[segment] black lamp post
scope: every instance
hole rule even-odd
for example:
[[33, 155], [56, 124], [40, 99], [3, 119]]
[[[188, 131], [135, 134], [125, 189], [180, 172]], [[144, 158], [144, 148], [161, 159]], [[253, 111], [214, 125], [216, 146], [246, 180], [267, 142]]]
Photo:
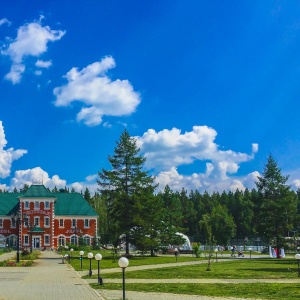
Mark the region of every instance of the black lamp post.
[[80, 259], [81, 261], [81, 271], [82, 269], [82, 263], [84, 252], [85, 251], [80, 251], [79, 253], [81, 257]]
[[98, 252], [95, 256], [96, 261], [97, 259], [98, 265], [98, 285], [102, 285], [103, 283], [103, 281], [101, 277], [100, 276], [100, 262], [102, 258], [102, 255], [99, 253]]
[[125, 297], [125, 270], [126, 268], [129, 264], [129, 262], [127, 258], [125, 257], [121, 257], [118, 262], [119, 266], [122, 268], [123, 286], [123, 300], [127, 299]]
[[90, 260], [89, 275], [91, 278], [92, 274], [92, 269], [91, 264], [93, 256], [93, 253], [89, 252], [91, 253], [88, 253], [88, 257]]
[[[19, 262], [20, 260], [20, 253], [19, 236], [19, 232], [20, 228], [19, 228], [22, 221], [22, 217], [20, 213], [18, 211], [16, 215], [14, 214], [11, 215], [11, 219], [16, 223], [16, 226], [18, 230], [17, 239], [17, 253], [16, 262]], [[28, 215], [24, 214], [24, 218]]]
[[295, 256], [296, 260], [297, 260], [298, 268], [298, 277], [300, 277], [300, 268], [299, 267], [300, 255], [298, 252]]

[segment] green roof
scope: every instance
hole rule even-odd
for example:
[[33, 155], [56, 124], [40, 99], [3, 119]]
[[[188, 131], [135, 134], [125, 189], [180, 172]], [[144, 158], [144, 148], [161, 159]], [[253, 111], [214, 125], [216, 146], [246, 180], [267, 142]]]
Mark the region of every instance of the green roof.
[[95, 211], [90, 205], [84, 198], [81, 194], [77, 193], [68, 193], [64, 192], [58, 193], [51, 193], [45, 186], [41, 185], [31, 185], [27, 191], [23, 194], [17, 193], [0, 193], [0, 215], [5, 216], [17, 213], [19, 206], [19, 198], [49, 198], [56, 199], [54, 211], [55, 215], [62, 216], [85, 216], [98, 217], [98, 215]]
[[17, 212], [19, 207], [19, 203], [18, 196], [21, 194], [17, 193], [0, 193], [0, 215], [5, 215], [5, 216], [18, 213]]
[[53, 193], [53, 194], [57, 199], [56, 203], [55, 204], [55, 215], [65, 215], [69, 216], [73, 215], [82, 216], [98, 216], [98, 215], [95, 211], [90, 205], [83, 197], [81, 194], [77, 193]]
[[21, 197], [26, 198], [53, 198], [53, 194], [43, 185], [31, 185], [28, 189]]

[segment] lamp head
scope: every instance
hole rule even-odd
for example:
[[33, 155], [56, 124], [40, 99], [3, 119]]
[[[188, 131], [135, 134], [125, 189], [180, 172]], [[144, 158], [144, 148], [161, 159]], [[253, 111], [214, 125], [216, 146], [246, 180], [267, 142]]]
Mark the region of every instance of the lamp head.
[[119, 266], [122, 268], [126, 268], [129, 264], [129, 262], [127, 258], [125, 257], [121, 257], [118, 262]]
[[89, 259], [93, 258], [93, 253], [89, 252], [91, 253], [88, 253], [88, 257]]
[[95, 258], [98, 262], [99, 261], [102, 259], [102, 255], [99, 253], [98, 252], [95, 256]]

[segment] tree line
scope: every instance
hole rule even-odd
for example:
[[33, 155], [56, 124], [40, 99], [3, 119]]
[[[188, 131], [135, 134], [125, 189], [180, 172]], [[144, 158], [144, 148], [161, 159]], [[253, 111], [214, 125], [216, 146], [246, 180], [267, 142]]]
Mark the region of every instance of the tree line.
[[[257, 180], [255, 189], [217, 192], [211, 194], [207, 192], [201, 193], [197, 190], [188, 192], [184, 187], [180, 192], [171, 190], [167, 184], [162, 192], [156, 192], [155, 178], [144, 169], [146, 158], [142, 156], [136, 144], [136, 140], [129, 135], [128, 131], [124, 130], [116, 144], [113, 155], [107, 156], [112, 169], [99, 171], [98, 190], [93, 196], [87, 188], [81, 193], [99, 215], [99, 234], [101, 238], [101, 243], [112, 243], [116, 245], [122, 241], [125, 246], [126, 253], [129, 254], [129, 245], [132, 244], [141, 249], [148, 249], [153, 253], [159, 247], [166, 247], [170, 244], [177, 245], [182, 242], [182, 238], [174, 233], [179, 232], [194, 237], [194, 240], [210, 244], [228, 245], [231, 238], [238, 237], [246, 238], [251, 237], [259, 238], [267, 244], [271, 244], [278, 248], [283, 246], [286, 237], [292, 232], [300, 232], [300, 189], [294, 192], [287, 183], [288, 176], [283, 176], [280, 169], [273, 157], [269, 155], [262, 174]], [[66, 188], [61, 190], [55, 188], [51, 192], [76, 192]], [[24, 192], [28, 186], [24, 186], [20, 192]]]

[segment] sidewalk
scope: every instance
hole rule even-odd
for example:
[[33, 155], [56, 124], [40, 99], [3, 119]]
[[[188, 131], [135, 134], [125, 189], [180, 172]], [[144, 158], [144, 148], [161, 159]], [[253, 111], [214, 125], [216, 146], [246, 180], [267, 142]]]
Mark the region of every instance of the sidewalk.
[[[0, 267], [0, 300], [56, 300], [91, 300], [100, 299], [104, 300], [105, 299], [89, 286], [87, 282], [80, 277], [78, 273], [71, 268], [68, 264], [63, 264], [61, 256], [52, 251], [43, 251], [40, 258], [35, 261], [35, 265], [31, 267]], [[13, 254], [8, 258], [10, 258], [16, 254], [12, 252], [6, 254]], [[3, 254], [0, 259], [9, 259], [3, 256]]]

